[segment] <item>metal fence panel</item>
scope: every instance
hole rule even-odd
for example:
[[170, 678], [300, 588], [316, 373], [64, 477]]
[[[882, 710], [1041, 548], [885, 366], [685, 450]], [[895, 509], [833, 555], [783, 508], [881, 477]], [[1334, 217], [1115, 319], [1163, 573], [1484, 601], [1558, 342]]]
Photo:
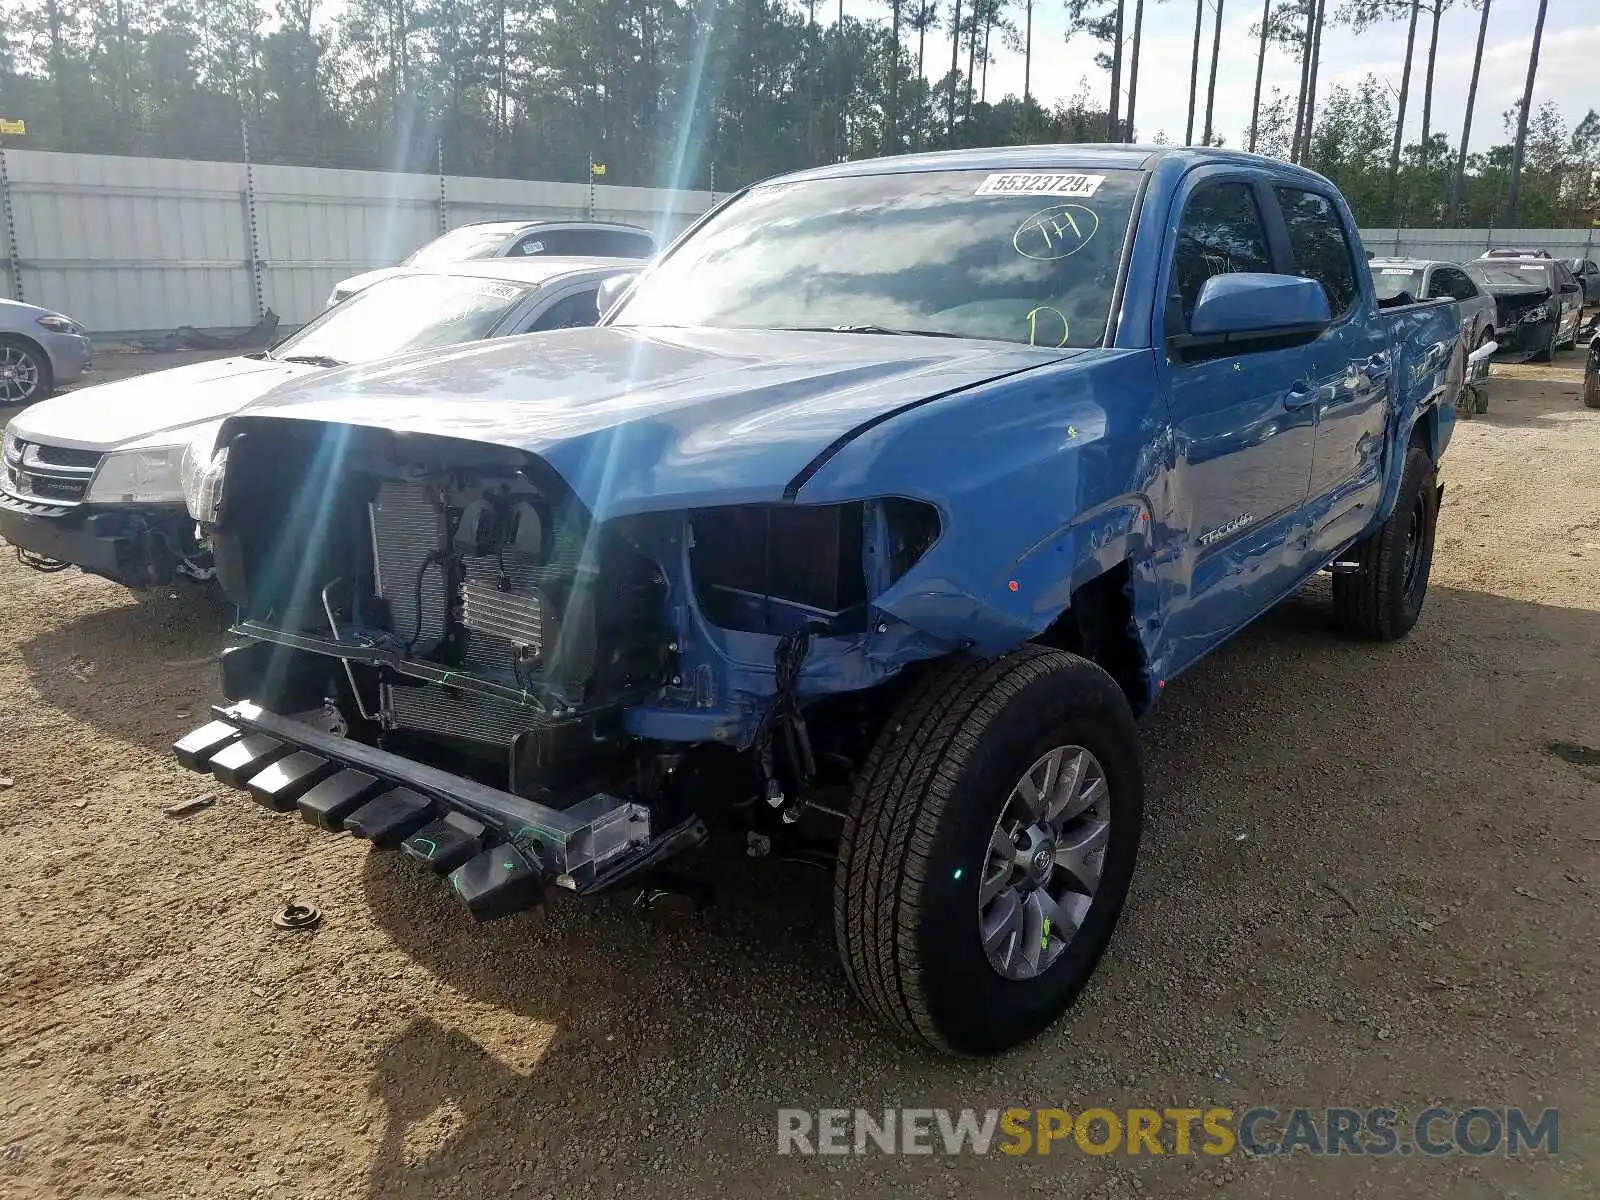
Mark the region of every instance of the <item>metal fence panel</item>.
[[[19, 277], [24, 299], [66, 311], [104, 337], [165, 331], [184, 324], [209, 329], [248, 327], [268, 307], [291, 327], [314, 316], [337, 280], [370, 268], [394, 263], [446, 227], [495, 218], [593, 218], [649, 227], [664, 244], [712, 205], [711, 193], [560, 182], [458, 177], [301, 167], [231, 163], [67, 154], [6, 148], [6, 163], [18, 261], [4, 263], [0, 281], [14, 297]], [[1362, 232], [1370, 251], [1464, 261], [1495, 245], [1544, 247], [1559, 257], [1597, 257], [1600, 230], [1456, 229], [1374, 229]], [[10, 252], [0, 237], [0, 258]]]

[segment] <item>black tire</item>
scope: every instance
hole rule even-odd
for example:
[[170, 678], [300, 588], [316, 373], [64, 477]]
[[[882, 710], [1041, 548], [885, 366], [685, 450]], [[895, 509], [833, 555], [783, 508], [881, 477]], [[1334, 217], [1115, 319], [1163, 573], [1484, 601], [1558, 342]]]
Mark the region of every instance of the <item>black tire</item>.
[[30, 392], [20, 397], [0, 396], [0, 405], [13, 406], [33, 404], [48, 398], [54, 392], [53, 370], [48, 356], [36, 345], [22, 338], [0, 335], [0, 359], [11, 357], [14, 362], [18, 358], [31, 365], [36, 373], [36, 383]]
[[1542, 363], [1552, 362], [1558, 349], [1559, 321], [1557, 321], [1552, 329], [1548, 343], [1545, 347], [1533, 355], [1532, 361]]
[[1407, 634], [1416, 624], [1425, 598], [1435, 540], [1438, 510], [1438, 496], [1434, 463], [1422, 447], [1412, 443], [1407, 452], [1401, 486], [1394, 509], [1379, 529], [1354, 548], [1359, 571], [1333, 574], [1334, 617], [1345, 631], [1373, 640], [1393, 641]]
[[1583, 385], [1583, 402], [1586, 407], [1592, 409], [1600, 409], [1600, 371], [1586, 370]]
[[[930, 673], [902, 702], [882, 732], [857, 782], [841, 840], [833, 890], [836, 943], [851, 987], [878, 1019], [907, 1037], [950, 1051], [983, 1055], [1006, 1049], [1042, 1030], [1071, 1005], [1107, 946], [1132, 880], [1142, 819], [1143, 783], [1136, 726], [1125, 696], [1107, 672], [1080, 656], [1030, 645], [997, 659], [956, 659]], [[980, 939], [978, 889], [992, 832], [1018, 779], [1048, 750], [1067, 744], [1088, 748], [1101, 765], [1110, 794], [1110, 826], [1100, 879], [1081, 925], [1053, 963], [1025, 982], [1003, 978], [991, 964]]]

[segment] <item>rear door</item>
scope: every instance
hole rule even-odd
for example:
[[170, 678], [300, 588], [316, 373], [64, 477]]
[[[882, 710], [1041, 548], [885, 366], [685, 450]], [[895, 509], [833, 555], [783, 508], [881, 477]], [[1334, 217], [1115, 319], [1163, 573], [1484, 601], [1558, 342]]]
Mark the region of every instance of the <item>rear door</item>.
[[1226, 347], [1180, 353], [1169, 340], [1185, 334], [1203, 283], [1216, 274], [1275, 271], [1279, 267], [1265, 216], [1270, 199], [1259, 184], [1259, 176], [1219, 167], [1191, 172], [1177, 198], [1178, 219], [1168, 239], [1162, 284], [1164, 303], [1158, 310], [1157, 368], [1164, 377], [1175, 434], [1174, 521], [1180, 526], [1185, 570], [1174, 572], [1185, 581], [1187, 596], [1174, 596], [1168, 631], [1179, 666], [1188, 664], [1218, 638], [1261, 611], [1290, 585], [1292, 571], [1284, 556], [1285, 544], [1305, 502], [1313, 448], [1314, 399], [1303, 346]]
[[1293, 273], [1321, 282], [1334, 317], [1332, 325], [1303, 350], [1314, 395], [1315, 443], [1305, 524], [1299, 544], [1307, 570], [1338, 545], [1347, 527], [1364, 527], [1381, 490], [1389, 379], [1393, 368], [1387, 333], [1359, 285], [1358, 267], [1347, 223], [1333, 194], [1309, 186], [1278, 184], [1274, 190]]

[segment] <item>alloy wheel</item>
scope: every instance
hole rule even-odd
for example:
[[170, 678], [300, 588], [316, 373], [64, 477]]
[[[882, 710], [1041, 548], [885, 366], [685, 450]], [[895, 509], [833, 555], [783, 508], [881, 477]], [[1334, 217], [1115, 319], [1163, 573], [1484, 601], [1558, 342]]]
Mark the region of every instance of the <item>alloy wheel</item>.
[[1038, 977], [1059, 959], [1087, 916], [1101, 878], [1110, 831], [1110, 793], [1105, 771], [1092, 753], [1078, 745], [1057, 747], [1039, 758], [1012, 789], [991, 834], [978, 894], [979, 932], [991, 966], [1003, 977], [1020, 981]]

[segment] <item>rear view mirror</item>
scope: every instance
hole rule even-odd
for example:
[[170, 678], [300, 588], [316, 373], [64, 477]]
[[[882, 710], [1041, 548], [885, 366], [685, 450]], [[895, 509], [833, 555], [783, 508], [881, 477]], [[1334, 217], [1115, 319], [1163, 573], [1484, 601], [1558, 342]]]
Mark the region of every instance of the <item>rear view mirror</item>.
[[596, 303], [598, 319], [603, 320], [637, 278], [639, 273], [635, 271], [629, 271], [610, 276], [601, 283], [597, 292]]

